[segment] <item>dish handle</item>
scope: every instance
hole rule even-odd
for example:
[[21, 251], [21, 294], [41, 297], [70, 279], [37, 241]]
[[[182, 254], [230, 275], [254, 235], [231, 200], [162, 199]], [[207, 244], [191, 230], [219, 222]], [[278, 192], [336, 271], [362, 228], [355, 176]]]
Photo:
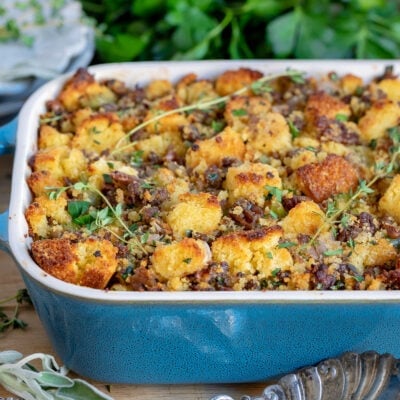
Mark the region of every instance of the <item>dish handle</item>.
[[18, 118], [16, 117], [6, 124], [0, 127], [0, 155], [11, 153], [15, 147]]
[[[0, 127], [0, 155], [11, 153], [15, 147], [17, 127], [18, 121], [17, 117], [16, 117], [6, 124]], [[0, 249], [5, 251], [10, 252], [8, 244], [8, 209], [6, 211], [0, 214]]]
[[7, 209], [6, 211], [0, 214], [0, 250], [6, 251], [6, 252], [10, 253], [10, 249], [8, 243], [8, 220], [9, 214]]

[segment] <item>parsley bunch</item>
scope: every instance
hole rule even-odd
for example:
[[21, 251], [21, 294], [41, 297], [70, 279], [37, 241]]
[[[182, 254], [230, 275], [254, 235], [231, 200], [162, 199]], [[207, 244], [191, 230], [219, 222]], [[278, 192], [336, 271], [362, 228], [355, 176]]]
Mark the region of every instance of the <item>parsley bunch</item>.
[[222, 0], [113, 0], [80, 0], [86, 13], [97, 22], [97, 62], [113, 62], [139, 60], [158, 60], [288, 58], [374, 58], [395, 59], [400, 56], [400, 3], [396, 1], [374, 0], [241, 0], [234, 1]]

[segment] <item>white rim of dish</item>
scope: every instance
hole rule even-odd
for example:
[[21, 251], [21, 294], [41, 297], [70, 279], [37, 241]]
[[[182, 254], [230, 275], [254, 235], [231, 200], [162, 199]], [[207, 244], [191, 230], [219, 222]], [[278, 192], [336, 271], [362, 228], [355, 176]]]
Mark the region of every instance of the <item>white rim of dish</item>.
[[[94, 289], [67, 283], [53, 277], [43, 271], [32, 259], [29, 253], [29, 241], [26, 223], [23, 213], [30, 201], [30, 195], [25, 182], [29, 172], [26, 162], [34, 151], [38, 124], [38, 115], [44, 111], [44, 101], [52, 98], [69, 75], [67, 74], [48, 82], [33, 94], [25, 104], [20, 113], [14, 166], [9, 215], [9, 244], [17, 263], [24, 272], [47, 290], [67, 296], [91, 301], [111, 303], [156, 303], [160, 305], [166, 303], [239, 303], [244, 304], [261, 303], [265, 304], [288, 303], [302, 304], [307, 303], [343, 304], [366, 303], [396, 303], [400, 301], [400, 291], [261, 291], [153, 292], [115, 291]], [[198, 71], [200, 77], [202, 67], [222, 70], [241, 67], [250, 67], [272, 72], [281, 71], [289, 67], [313, 73], [335, 71], [339, 73], [351, 72], [364, 77], [380, 74], [386, 65], [393, 65], [400, 71], [400, 62], [393, 60], [357, 60], [292, 61], [263, 60], [205, 61], [192, 62], [149, 62], [104, 64], [90, 67], [89, 70], [96, 75], [111, 76], [115, 72], [121, 76], [130, 75], [139, 69], [157, 72], [157, 76], [180, 69], [187, 72]]]

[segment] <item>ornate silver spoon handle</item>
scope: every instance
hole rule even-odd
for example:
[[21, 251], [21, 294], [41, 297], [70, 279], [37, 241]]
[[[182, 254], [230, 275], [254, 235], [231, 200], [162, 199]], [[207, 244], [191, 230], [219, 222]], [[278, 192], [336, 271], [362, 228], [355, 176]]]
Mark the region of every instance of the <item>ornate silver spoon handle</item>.
[[[260, 397], [243, 396], [240, 400], [377, 400], [386, 390], [392, 377], [399, 376], [399, 361], [390, 354], [379, 354], [373, 351], [369, 351], [361, 354], [353, 352], [346, 352], [338, 358], [327, 359], [314, 366], [306, 367], [282, 377], [275, 384], [267, 386]], [[392, 396], [384, 397], [388, 400], [400, 400], [400, 383], [398, 389], [392, 392]], [[217, 395], [210, 400], [234, 400], [228, 395]]]

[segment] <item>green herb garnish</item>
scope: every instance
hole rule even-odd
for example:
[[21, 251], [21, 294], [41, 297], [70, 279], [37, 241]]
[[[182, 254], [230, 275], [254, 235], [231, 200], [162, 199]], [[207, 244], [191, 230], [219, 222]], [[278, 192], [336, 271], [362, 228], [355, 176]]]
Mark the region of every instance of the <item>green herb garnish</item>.
[[293, 247], [297, 245], [295, 242], [287, 241], [285, 242], [279, 243], [277, 247], [280, 248], [288, 248]]
[[323, 253], [324, 256], [329, 256], [327, 257], [331, 256], [340, 255], [344, 252], [343, 251], [340, 247], [339, 249], [332, 250], [328, 250]]
[[335, 118], [338, 122], [339, 121], [343, 122], [348, 121], [348, 116], [344, 114], [337, 114]]
[[240, 108], [242, 109], [236, 109], [232, 110], [232, 114], [237, 117], [244, 116], [248, 114], [248, 112], [244, 109]]
[[291, 120], [287, 120], [288, 124], [292, 138], [293, 139], [297, 138], [299, 136], [300, 132], [299, 130], [294, 124]]
[[20, 305], [32, 305], [30, 297], [26, 289], [21, 289], [17, 291], [16, 295], [0, 300], [0, 306], [11, 302], [16, 300], [16, 304], [13, 312], [11, 316], [7, 315], [4, 310], [0, 307], [0, 333], [5, 331], [8, 329], [24, 329], [27, 327], [27, 323], [19, 318]]
[[[91, 400], [111, 400], [113, 399], [82, 379], [73, 379], [67, 376], [68, 370], [64, 367], [59, 367], [53, 356], [41, 353], [35, 353], [22, 359], [22, 354], [13, 350], [0, 352], [0, 383], [7, 390], [22, 398], [55, 400], [58, 399], [67, 399], [76, 400], [80, 399]], [[30, 363], [34, 361], [40, 361], [42, 370], [39, 370]]]

